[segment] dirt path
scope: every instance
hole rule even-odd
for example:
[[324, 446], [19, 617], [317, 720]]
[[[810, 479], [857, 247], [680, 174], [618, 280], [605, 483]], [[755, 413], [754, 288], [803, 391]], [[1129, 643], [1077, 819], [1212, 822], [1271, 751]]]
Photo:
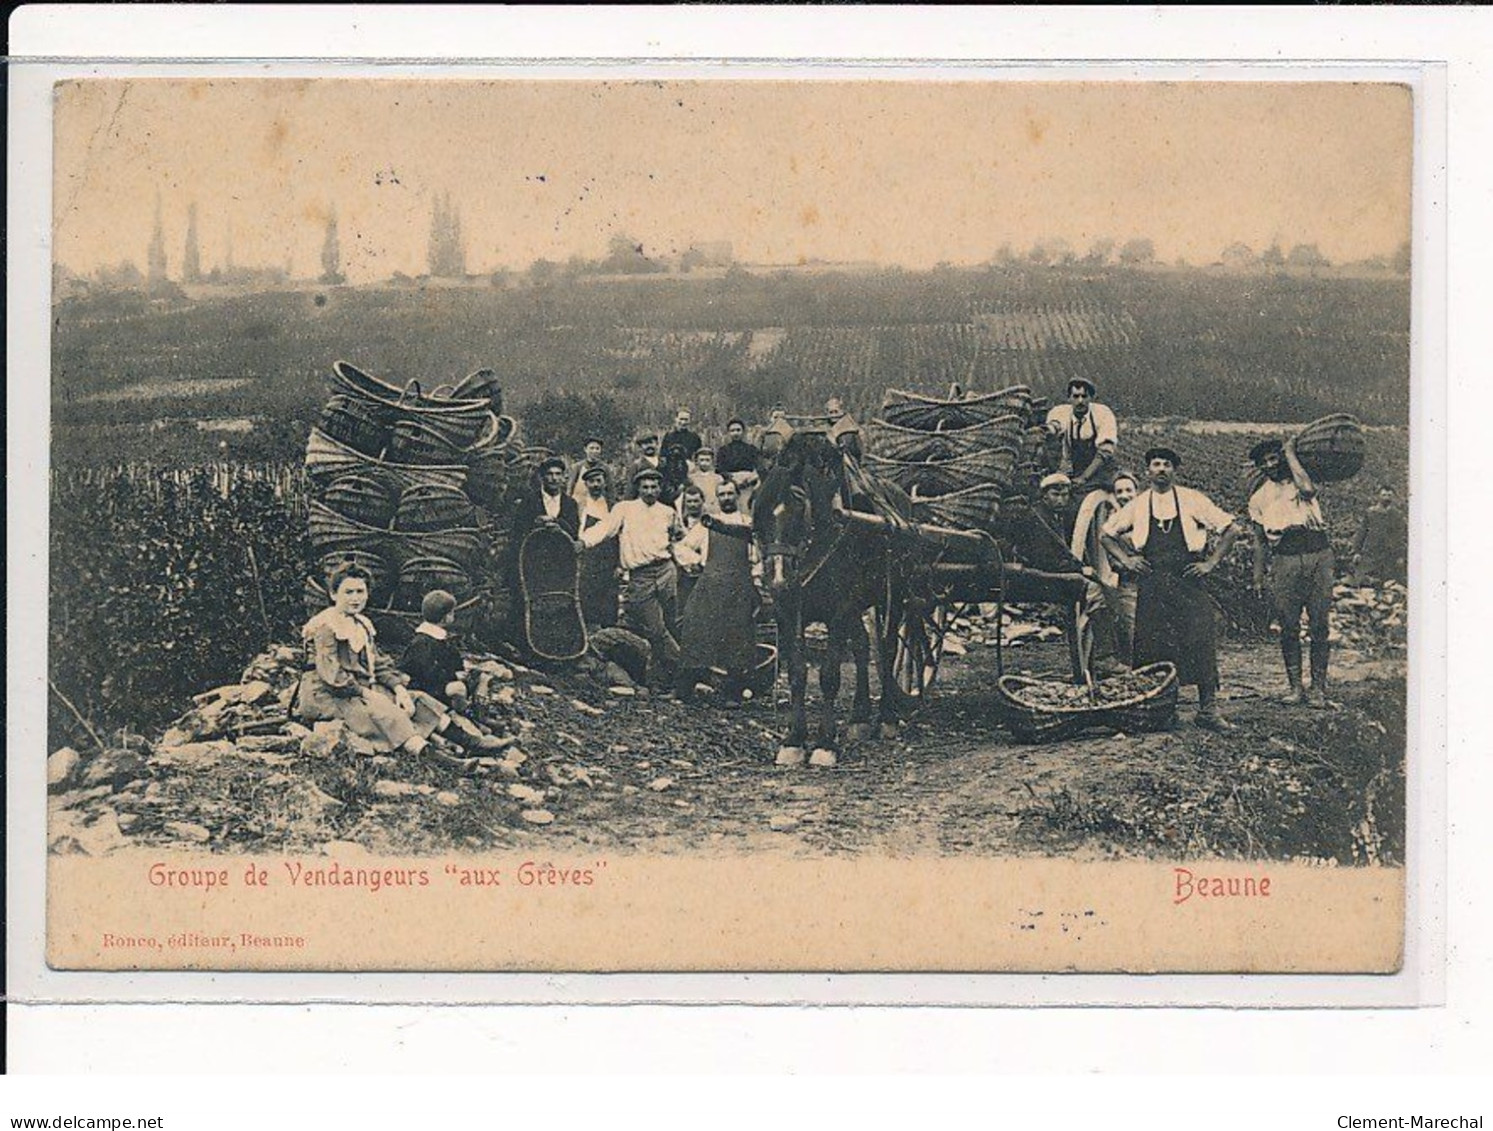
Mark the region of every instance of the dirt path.
[[[466, 777], [408, 758], [322, 754], [290, 735], [115, 751], [86, 761], [53, 796], [53, 851], [107, 852], [130, 843], [237, 852], [326, 852], [395, 855], [522, 851], [589, 852], [937, 855], [1055, 853], [1082, 858], [1147, 855], [1217, 855], [1362, 863], [1403, 859], [1404, 674], [1402, 664], [1343, 656], [1335, 663], [1337, 711], [1285, 708], [1269, 701], [1281, 683], [1272, 646], [1229, 647], [1222, 656], [1223, 705], [1239, 730], [1221, 737], [1191, 726], [1195, 693], [1183, 691], [1182, 726], [1170, 733], [1092, 737], [1039, 746], [1017, 745], [997, 722], [994, 651], [980, 646], [945, 660], [937, 696], [899, 735], [847, 748], [833, 771], [773, 765], [783, 716], [764, 702], [733, 708], [619, 697], [564, 675], [518, 671], [505, 689], [508, 723], [526, 756], [520, 768]], [[1060, 642], [1011, 650], [1014, 669], [1055, 672], [1067, 655]]]

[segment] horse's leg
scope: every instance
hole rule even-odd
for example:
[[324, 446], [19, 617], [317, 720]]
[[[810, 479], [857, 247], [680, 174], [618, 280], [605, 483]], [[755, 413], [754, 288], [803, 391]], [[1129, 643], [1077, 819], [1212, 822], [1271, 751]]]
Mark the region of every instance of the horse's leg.
[[848, 625], [850, 647], [855, 664], [855, 688], [847, 737], [849, 742], [860, 742], [873, 737], [875, 730], [870, 690], [870, 651], [869, 638], [863, 617], [856, 614]]
[[781, 662], [785, 660], [789, 676], [791, 703], [791, 719], [789, 731], [778, 751], [776, 761], [778, 765], [790, 766], [803, 764], [807, 725], [805, 700], [806, 694], [807, 672], [802, 637], [802, 628], [797, 599], [780, 598], [776, 614]]
[[887, 605], [884, 611], [883, 636], [879, 643], [881, 696], [879, 713], [881, 737], [895, 737], [900, 723], [912, 710], [911, 697], [906, 694], [898, 683], [895, 667], [898, 644], [897, 632], [906, 611], [907, 601], [905, 592], [900, 584], [893, 582], [888, 586]]
[[820, 665], [819, 678], [822, 701], [819, 728], [810, 760], [812, 766], [831, 767], [836, 764], [836, 705], [841, 683], [841, 666], [843, 662], [845, 645], [845, 628], [843, 623], [827, 623], [828, 635], [827, 652]]

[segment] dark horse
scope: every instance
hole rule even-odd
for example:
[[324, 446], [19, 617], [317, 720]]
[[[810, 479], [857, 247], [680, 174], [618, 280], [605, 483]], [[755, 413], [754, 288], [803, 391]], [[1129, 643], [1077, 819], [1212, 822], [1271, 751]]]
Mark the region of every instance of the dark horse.
[[[819, 667], [823, 708], [809, 763], [829, 767], [836, 763], [836, 704], [846, 648], [856, 661], [856, 681], [847, 739], [856, 742], [893, 728], [908, 700], [893, 678], [891, 662], [882, 654], [880, 714], [874, 713], [870, 695], [869, 640], [862, 615], [872, 607], [900, 605], [901, 584], [894, 543], [896, 532], [909, 530], [911, 500], [895, 486], [875, 482], [848, 463], [842, 451], [823, 434], [803, 432], [792, 436], [757, 492], [752, 505], [753, 530], [763, 557], [765, 579], [773, 601], [780, 657], [790, 676], [792, 722], [776, 758], [780, 766], [802, 763], [807, 732], [805, 696], [807, 680], [804, 628], [816, 622], [826, 625], [829, 649]], [[882, 522], [860, 523], [845, 516], [852, 503], [859, 509], [868, 507]]]

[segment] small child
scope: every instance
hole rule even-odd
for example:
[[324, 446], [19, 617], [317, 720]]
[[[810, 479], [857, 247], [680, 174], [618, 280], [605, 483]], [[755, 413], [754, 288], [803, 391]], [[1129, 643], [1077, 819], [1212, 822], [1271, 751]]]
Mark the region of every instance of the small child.
[[463, 655], [450, 638], [449, 627], [453, 621], [457, 602], [452, 594], [444, 590], [433, 590], [424, 596], [421, 609], [422, 621], [400, 658], [399, 669], [409, 676], [410, 688], [424, 692], [451, 710], [450, 725], [442, 731], [443, 736], [471, 751], [486, 751], [499, 749], [511, 743], [483, 732], [464, 715], [469, 705], [469, 689], [461, 677], [464, 661]]

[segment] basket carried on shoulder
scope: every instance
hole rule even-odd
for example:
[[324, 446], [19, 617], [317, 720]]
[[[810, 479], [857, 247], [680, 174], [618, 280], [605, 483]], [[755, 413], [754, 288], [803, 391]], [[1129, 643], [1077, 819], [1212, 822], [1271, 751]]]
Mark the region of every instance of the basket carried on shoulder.
[[[1144, 732], [1168, 729], [1175, 719], [1179, 685], [1175, 666], [1163, 661], [1096, 684], [1096, 698], [1090, 698], [1087, 688], [1013, 675], [1002, 676], [997, 683], [1005, 725], [1020, 742], [1037, 743], [1069, 738], [1091, 729]], [[1121, 688], [1133, 684], [1137, 690], [1127, 696]], [[1105, 699], [1107, 686], [1116, 698]]]
[[[1363, 428], [1356, 418], [1347, 414], [1331, 414], [1312, 422], [1296, 436], [1295, 445], [1297, 456], [1302, 466], [1315, 482], [1321, 484], [1341, 482], [1351, 478], [1361, 470], [1365, 456]], [[1245, 498], [1251, 498], [1264, 481], [1264, 473], [1252, 463], [1247, 463], [1244, 470]]]
[[1296, 438], [1295, 449], [1302, 466], [1314, 480], [1324, 483], [1338, 482], [1351, 478], [1361, 470], [1365, 454], [1363, 429], [1358, 420], [1349, 414], [1332, 414], [1312, 422]]

